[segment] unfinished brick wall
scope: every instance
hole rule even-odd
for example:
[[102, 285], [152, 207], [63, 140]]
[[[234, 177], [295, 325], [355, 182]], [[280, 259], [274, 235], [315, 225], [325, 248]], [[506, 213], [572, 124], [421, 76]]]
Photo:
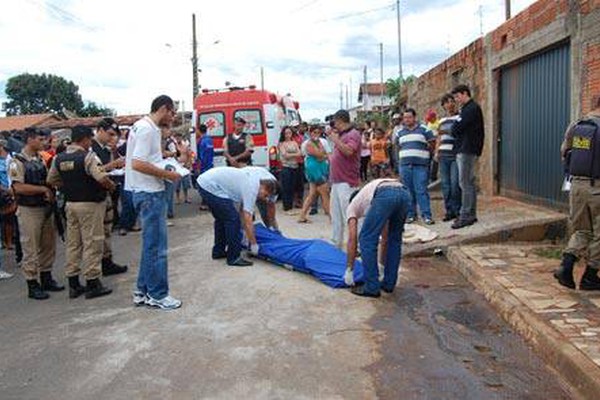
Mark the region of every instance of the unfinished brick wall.
[[592, 96], [600, 95], [600, 33], [596, 33], [600, 28], [600, 0], [539, 0], [523, 11], [481, 39], [477, 40], [421, 76], [406, 88], [406, 104], [415, 108], [422, 116], [430, 107], [441, 113], [439, 102], [441, 96], [457, 84], [462, 83], [468, 84], [472, 89], [474, 99], [482, 106], [486, 120], [486, 141], [482, 158], [480, 162], [480, 185], [485, 193], [493, 194], [497, 186], [495, 168], [497, 131], [499, 124], [492, 117], [496, 118], [498, 106], [496, 97], [498, 70], [494, 69], [523, 58], [536, 52], [528, 53], [522, 51], [535, 47], [535, 42], [541, 42], [550, 26], [554, 31], [565, 32], [566, 37], [579, 38], [572, 44], [581, 48], [581, 54], [573, 53], [574, 60], [573, 69], [582, 74], [574, 74], [574, 83], [581, 88], [573, 92], [573, 96], [579, 96], [579, 101], [574, 106], [578, 115], [589, 111]]
[[586, 114], [592, 109], [592, 101], [594, 97], [600, 95], [600, 43], [591, 43], [586, 45], [583, 51], [583, 57], [581, 79], [581, 98], [582, 114]]
[[440, 105], [440, 101], [442, 96], [450, 91], [456, 85], [465, 83], [469, 85], [478, 101], [484, 98], [485, 86], [483, 82], [483, 65], [484, 61], [483, 48], [483, 39], [478, 39], [448, 59], [420, 77], [407, 88], [408, 92], [407, 106], [414, 107], [422, 118], [428, 109], [435, 109], [439, 115], [443, 115], [443, 111]]

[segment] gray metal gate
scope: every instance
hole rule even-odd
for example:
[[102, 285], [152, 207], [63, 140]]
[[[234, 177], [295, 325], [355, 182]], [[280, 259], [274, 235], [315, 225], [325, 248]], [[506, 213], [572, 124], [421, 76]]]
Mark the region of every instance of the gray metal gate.
[[570, 115], [570, 48], [568, 44], [544, 52], [517, 64], [501, 70], [500, 89], [500, 108], [499, 181], [501, 194], [536, 203], [563, 208], [567, 201], [567, 196], [560, 192], [564, 174], [559, 151], [564, 132], [569, 123]]

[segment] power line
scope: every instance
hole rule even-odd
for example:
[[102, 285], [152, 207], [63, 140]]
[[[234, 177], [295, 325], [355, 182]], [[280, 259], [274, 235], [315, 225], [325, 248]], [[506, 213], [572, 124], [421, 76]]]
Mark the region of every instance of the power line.
[[304, 4], [293, 10], [292, 9], [292, 13], [298, 12], [307, 8], [313, 5], [319, 1], [320, 0], [311, 0], [313, 1], [309, 1]]
[[384, 10], [389, 9], [391, 9], [391, 7], [395, 7], [395, 3], [391, 3], [385, 6], [357, 12], [341, 15], [335, 17], [324, 19], [315, 22], [317, 22], [317, 23], [333, 21], [341, 20], [361, 16], [366, 14]]

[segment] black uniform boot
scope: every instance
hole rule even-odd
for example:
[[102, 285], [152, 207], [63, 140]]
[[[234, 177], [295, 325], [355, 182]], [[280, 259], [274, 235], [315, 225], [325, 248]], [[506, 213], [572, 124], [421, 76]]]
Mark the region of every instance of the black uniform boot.
[[102, 261], [102, 272], [103, 276], [107, 276], [119, 274], [124, 273], [128, 270], [128, 267], [119, 265], [113, 262], [111, 258], [103, 258]]
[[28, 290], [28, 297], [33, 299], [40, 300], [44, 300], [50, 298], [49, 294], [43, 291], [40, 284], [39, 284], [37, 280], [27, 280]]
[[577, 257], [575, 255], [568, 253], [564, 253], [562, 261], [560, 267], [555, 271], [553, 275], [558, 281], [562, 285], [571, 289], [575, 289], [576, 287], [573, 276], [573, 270], [574, 266], [577, 261]]
[[103, 296], [108, 295], [112, 293], [112, 289], [103, 286], [100, 279], [93, 279], [87, 281], [87, 286], [85, 294], [85, 299], [90, 299]]
[[41, 286], [42, 290], [46, 291], [55, 292], [62, 291], [66, 288], [63, 286], [58, 284], [53, 278], [50, 271], [44, 271], [46, 272], [41, 272], [40, 276]]
[[592, 268], [588, 265], [580, 282], [580, 287], [579, 285], [580, 290], [600, 290], [600, 279], [597, 274], [599, 270]]
[[81, 285], [78, 276], [68, 277], [69, 285], [69, 298], [73, 299], [78, 297], [85, 293], [86, 289], [86, 287]]

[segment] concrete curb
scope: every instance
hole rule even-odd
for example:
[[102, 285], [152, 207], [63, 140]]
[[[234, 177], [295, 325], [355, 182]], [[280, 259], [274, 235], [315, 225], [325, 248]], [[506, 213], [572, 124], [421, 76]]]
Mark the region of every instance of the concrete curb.
[[560, 240], [566, 237], [568, 226], [568, 221], [566, 216], [561, 216], [557, 217], [550, 217], [533, 220], [521, 221], [491, 229], [486, 234], [476, 233], [471, 233], [464, 235], [459, 235], [430, 242], [407, 245], [403, 248], [403, 257], [416, 257], [431, 256], [434, 250], [438, 248], [445, 250], [451, 246], [470, 244], [486, 243], [519, 242], [536, 242], [548, 240], [553, 241]]
[[563, 378], [571, 387], [572, 394], [575, 398], [588, 399], [597, 398], [600, 391], [600, 376], [597, 366], [574, 346], [565, 342], [559, 333], [539, 318], [537, 314], [529, 308], [499, 283], [492, 279], [488, 279], [476, 262], [471, 259], [459, 247], [452, 247], [448, 249], [447, 256], [451, 262], [485, 297], [505, 320], [522, 336], [530, 343], [543, 360]]

